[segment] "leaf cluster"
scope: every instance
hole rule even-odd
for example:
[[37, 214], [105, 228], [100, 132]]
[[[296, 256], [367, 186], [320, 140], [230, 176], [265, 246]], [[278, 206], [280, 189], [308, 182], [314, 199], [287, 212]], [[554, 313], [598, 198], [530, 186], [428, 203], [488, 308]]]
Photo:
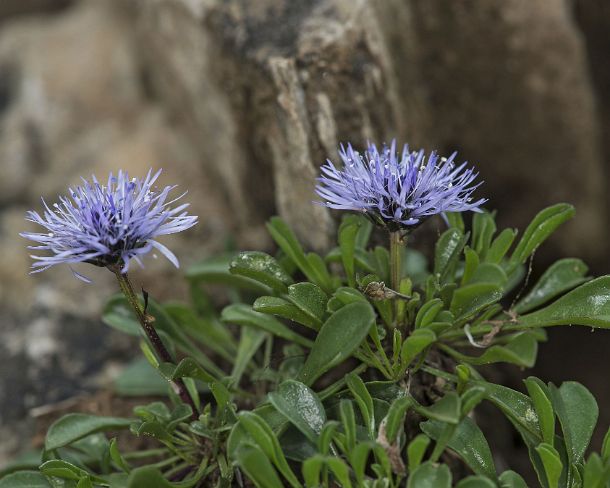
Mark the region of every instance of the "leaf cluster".
[[[0, 487], [196, 487], [200, 486], [323, 487], [494, 488], [526, 488], [523, 476], [510, 469], [499, 472], [486, 436], [477, 423], [477, 405], [487, 401], [511, 422], [528, 452], [533, 472], [543, 488], [607, 488], [610, 484], [610, 432], [599, 451], [586, 455], [599, 412], [594, 398], [583, 385], [570, 381], [557, 386], [534, 377], [525, 378], [523, 392], [487, 381], [478, 367], [507, 362], [522, 368], [534, 366], [539, 342], [546, 339], [545, 327], [571, 324], [610, 329], [610, 276], [591, 279], [581, 259], [565, 258], [550, 266], [533, 285], [528, 284], [533, 253], [573, 212], [571, 205], [559, 204], [540, 211], [520, 237], [515, 229], [497, 230], [493, 213], [476, 213], [468, 229], [460, 214], [448, 215], [449, 228], [438, 237], [430, 266], [423, 254], [407, 246], [402, 251], [401, 282], [397, 291], [387, 288], [391, 272], [388, 248], [369, 245], [372, 224], [358, 215], [345, 216], [338, 230], [337, 246], [325, 255], [305, 251], [287, 223], [273, 217], [267, 227], [279, 250], [275, 255], [254, 251], [219, 256], [194, 265], [187, 273], [192, 303], [159, 303], [149, 299], [148, 310], [161, 337], [176, 361], [161, 363], [140, 332], [140, 327], [124, 298], [117, 296], [108, 301], [103, 318], [108, 325], [140, 337], [143, 355], [116, 380], [116, 391], [124, 395], [162, 395], [167, 399], [136, 408], [131, 419], [69, 414], [50, 427], [42, 456], [5, 470]], [[154, 439], [157, 448], [122, 452], [116, 439], [102, 434], [121, 430]], [[199, 412], [197, 421], [168, 385], [180, 377], [185, 383]], [[211, 287], [222, 287], [227, 304], [219, 315], [209, 293]]]

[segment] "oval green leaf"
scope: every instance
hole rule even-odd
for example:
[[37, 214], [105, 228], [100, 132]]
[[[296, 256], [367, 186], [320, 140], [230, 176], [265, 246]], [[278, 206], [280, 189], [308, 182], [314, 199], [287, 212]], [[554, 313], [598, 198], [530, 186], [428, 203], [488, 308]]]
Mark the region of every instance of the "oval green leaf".
[[271, 256], [263, 252], [253, 251], [239, 253], [230, 263], [229, 271], [233, 274], [243, 276], [249, 278], [269, 287], [277, 293], [285, 293], [288, 287], [293, 281], [276, 260]]
[[[476, 424], [470, 417], [465, 417], [458, 425], [447, 445], [451, 449], [456, 452], [473, 471], [477, 474], [486, 476], [496, 480], [496, 470], [491, 451], [483, 433]], [[434, 421], [430, 420], [419, 425], [423, 432], [435, 440], [439, 439], [445, 426], [442, 422]]]
[[510, 266], [513, 270], [519, 263], [524, 263], [536, 248], [554, 232], [557, 227], [569, 219], [574, 216], [575, 211], [572, 205], [562, 203], [547, 208], [538, 213], [526, 229], [522, 237], [514, 251], [510, 259]]
[[588, 269], [587, 265], [582, 260], [573, 258], [566, 258], [558, 261], [548, 268], [528, 294], [513, 307], [514, 311], [520, 314], [533, 310], [539, 306], [589, 280], [586, 276]]
[[[293, 331], [273, 317], [265, 313], [261, 313], [251, 309], [247, 304], [233, 304], [224, 308], [221, 314], [221, 319], [225, 322], [232, 323], [265, 331], [277, 336], [288, 340], [305, 347], [312, 347], [312, 342]], [[274, 298], [272, 297], [262, 297], [265, 298]]]
[[458, 321], [471, 317], [486, 307], [496, 302], [502, 298], [502, 287], [495, 283], [475, 283], [458, 288], [454, 293], [451, 301], [450, 310], [454, 315]]
[[37, 471], [19, 471], [0, 478], [0, 488], [52, 488], [44, 475]]
[[73, 413], [64, 416], [52, 424], [47, 432], [45, 443], [45, 449], [48, 451], [62, 447], [82, 438], [94, 433], [106, 431], [115, 431], [128, 428], [132, 421], [128, 419], [113, 417], [104, 417], [77, 413]]
[[268, 397], [271, 404], [313, 443], [315, 443], [326, 421], [326, 414], [323, 405], [315, 393], [303, 383], [293, 380], [286, 380], [279, 387], [277, 391], [269, 393]]
[[362, 302], [357, 302], [346, 305], [332, 314], [320, 329], [313, 346], [300, 374], [298, 379], [307, 385], [311, 385], [318, 377], [350, 356], [357, 349], [368, 334], [375, 321], [375, 314], [370, 304]]
[[444, 464], [440, 465], [437, 465], [430, 462], [427, 462], [420, 465], [409, 477], [407, 485], [407, 488], [450, 488], [452, 476], [448, 466]]
[[559, 325], [583, 325], [604, 328], [610, 328], [610, 276], [604, 276], [587, 282], [563, 296], [553, 303], [542, 309], [526, 315], [519, 317], [519, 324], [523, 327], [543, 327]]

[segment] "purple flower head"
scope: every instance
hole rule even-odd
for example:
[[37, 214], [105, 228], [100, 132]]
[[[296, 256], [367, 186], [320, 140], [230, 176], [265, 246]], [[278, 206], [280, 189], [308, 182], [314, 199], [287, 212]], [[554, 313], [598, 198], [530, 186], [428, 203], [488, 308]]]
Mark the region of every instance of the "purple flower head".
[[404, 230], [418, 226], [426, 217], [447, 212], [478, 211], [486, 199], [473, 200], [471, 195], [481, 183], [473, 184], [478, 174], [463, 163], [456, 167], [454, 160], [457, 153], [453, 153], [449, 158], [440, 158], [435, 151], [426, 156], [423, 150], [411, 152], [406, 144], [399, 156], [396, 150], [395, 139], [389, 147], [385, 144], [380, 152], [374, 144], [370, 144], [362, 155], [348, 144], [347, 149], [342, 145], [339, 153], [343, 163], [343, 169], [337, 169], [329, 159], [321, 168], [322, 176], [318, 178], [316, 193], [326, 201], [318, 203], [331, 208], [364, 212], [376, 223], [387, 228], [391, 231]]
[[[168, 202], [168, 196], [175, 186], [168, 186], [160, 190], [154, 184], [162, 171], [153, 174], [151, 169], [144, 179], [129, 179], [127, 172], [119, 171], [116, 177], [110, 174], [106, 185], [100, 184], [94, 175], [91, 182], [83, 180], [83, 185], [69, 191], [70, 198], [61, 196], [51, 209], [43, 199], [44, 217], [35, 211], [28, 211], [26, 220], [39, 224], [46, 229], [46, 233], [20, 233], [21, 236], [39, 243], [29, 249], [49, 251], [49, 255], [31, 256], [34, 260], [32, 273], [43, 271], [56, 264], [85, 262], [100, 266], [120, 265], [123, 273], [127, 272], [132, 258], [141, 265], [140, 257], [155, 248], [178, 268], [178, 261], [175, 255], [165, 246], [154, 240], [159, 236], [180, 232], [196, 225], [197, 217], [186, 215], [187, 203], [170, 209], [170, 205], [180, 199], [184, 194]], [[74, 274], [83, 280], [82, 275]]]

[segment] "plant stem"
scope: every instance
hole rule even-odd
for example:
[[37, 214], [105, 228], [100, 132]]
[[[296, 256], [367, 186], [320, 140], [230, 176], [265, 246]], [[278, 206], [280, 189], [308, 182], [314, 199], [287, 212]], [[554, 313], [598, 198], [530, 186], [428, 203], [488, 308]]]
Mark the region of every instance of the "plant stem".
[[[392, 290], [400, 293], [401, 269], [401, 250], [402, 240], [399, 231], [390, 232], [390, 263], [391, 285]], [[394, 298], [394, 320], [396, 324], [398, 317], [399, 303], [398, 299]]]
[[[146, 335], [162, 362], [173, 363], [174, 361], [155, 329], [153, 325], [154, 317], [150, 316], [142, 307], [138, 298], [128, 277], [127, 273], [122, 273], [119, 266], [115, 265], [108, 268], [116, 275], [121, 290], [127, 299], [134, 311]], [[190, 405], [192, 409], [192, 416], [193, 420], [198, 420], [198, 411], [193, 400], [188, 391], [182, 379], [170, 380], [171, 386], [185, 404]]]
[[401, 256], [401, 252], [400, 248], [401, 244], [401, 238], [399, 230], [394, 232], [390, 232], [390, 262], [391, 282], [391, 286], [393, 290], [399, 292], [400, 280]]

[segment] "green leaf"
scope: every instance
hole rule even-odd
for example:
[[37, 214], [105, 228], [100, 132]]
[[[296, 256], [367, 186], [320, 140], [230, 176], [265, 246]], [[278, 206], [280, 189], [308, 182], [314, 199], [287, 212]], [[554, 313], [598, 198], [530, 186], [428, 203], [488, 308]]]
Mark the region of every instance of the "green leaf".
[[375, 314], [372, 308], [368, 303], [356, 302], [347, 305], [332, 314], [320, 329], [313, 346], [300, 374], [298, 379], [307, 385], [311, 385], [318, 377], [347, 358], [357, 349], [368, 334], [375, 321]]
[[459, 396], [454, 392], [448, 392], [447, 394], [430, 407], [423, 407], [416, 404], [414, 408], [419, 413], [431, 419], [454, 425], [460, 423], [461, 411], [461, 401]]
[[349, 473], [349, 469], [345, 462], [341, 458], [326, 456], [326, 463], [329, 468], [339, 482], [343, 488], [351, 488], [352, 486]]
[[89, 477], [89, 473], [85, 470], [69, 462], [59, 459], [54, 459], [44, 462], [39, 469], [44, 475], [50, 477], [55, 477], [70, 480], [79, 480], [84, 477]]
[[325, 457], [320, 455], [315, 455], [304, 462], [302, 466], [302, 470], [305, 486], [310, 487], [315, 487], [320, 486], [320, 477], [322, 469], [325, 465]]
[[497, 488], [497, 485], [487, 477], [479, 476], [470, 476], [463, 479], [456, 485], [456, 488]]
[[544, 469], [549, 488], [558, 488], [559, 484], [559, 481], [563, 467], [559, 454], [555, 448], [551, 445], [546, 443], [542, 443], [535, 448], [541, 459]]
[[128, 428], [132, 421], [128, 419], [113, 417], [103, 417], [76, 413], [72, 413], [64, 416], [52, 424], [48, 429], [45, 441], [45, 450], [50, 451], [62, 447], [96, 432], [114, 431]]
[[503, 268], [496, 264], [490, 263], [482, 263], [475, 270], [469, 282], [470, 284], [479, 283], [494, 283], [501, 287], [505, 286], [508, 280], [508, 278]]
[[139, 323], [136, 319], [125, 297], [121, 295], [115, 295], [108, 300], [104, 308], [102, 315], [102, 321], [107, 325], [129, 335], [138, 336], [141, 334], [141, 327]]
[[155, 327], [164, 340], [163, 333], [181, 350], [187, 354], [195, 358], [210, 372], [220, 377], [225, 373], [201, 350], [185, 332], [185, 331], [160, 304], [151, 298], [148, 299], [148, 311], [155, 319]]
[[[243, 326], [257, 329], [268, 332], [278, 337], [283, 338], [300, 345], [310, 348], [313, 343], [299, 334], [293, 331], [273, 317], [269, 315], [251, 309], [248, 305], [242, 304], [233, 304], [224, 308], [221, 314], [221, 318], [224, 322], [237, 324]], [[277, 300], [283, 300], [275, 297], [262, 297], [258, 300], [264, 299]]]
[[430, 443], [430, 439], [427, 435], [423, 434], [419, 434], [411, 441], [407, 447], [407, 452], [408, 468], [409, 472], [412, 472], [420, 465], [426, 451]]
[[391, 405], [387, 415], [384, 419], [386, 435], [387, 439], [390, 444], [394, 444], [395, 440], [404, 424], [404, 422], [407, 410], [412, 406], [412, 400], [408, 397], [403, 397], [395, 400]]
[[592, 453], [584, 467], [583, 482], [583, 488], [608, 488], [610, 481], [610, 466], [607, 462], [605, 466], [601, 457], [596, 453]]
[[[364, 482], [365, 472], [369, 465], [367, 461], [372, 450], [376, 460], [388, 476], [391, 476], [391, 469], [387, 455], [380, 445], [372, 441], [360, 441], [350, 453], [350, 462], [352, 466], [356, 480], [356, 486], [360, 487], [365, 486]], [[383, 474], [378, 477], [384, 477]]]
[[523, 327], [544, 327], [558, 325], [569, 325], [573, 324], [604, 328], [610, 328], [610, 276], [603, 276], [588, 282], [571, 291], [543, 309], [519, 317], [519, 325]]
[[257, 488], [283, 488], [284, 486], [266, 455], [257, 447], [249, 445], [243, 445], [237, 451], [236, 455], [237, 461], [240, 466]]
[[0, 479], [0, 488], [52, 488], [46, 477], [37, 471], [20, 471], [6, 475]]
[[38, 449], [26, 451], [13, 457], [9, 462], [4, 464], [0, 470], [0, 480], [9, 474], [19, 471], [36, 471], [42, 462], [42, 451]]
[[531, 377], [524, 380], [525, 385], [532, 400], [538, 419], [543, 441], [548, 444], [552, 444], [554, 442], [555, 430], [555, 415], [551, 401], [539, 383], [537, 378]]
[[435, 251], [434, 275], [439, 277], [439, 282], [442, 283], [449, 281], [457, 263], [461, 252], [466, 242], [467, 238], [461, 231], [455, 228], [450, 228], [441, 235], [436, 244]]
[[430, 462], [426, 462], [417, 467], [408, 479], [407, 488], [450, 488], [452, 476], [448, 466], [443, 464], [441, 465], [436, 465]]
[[468, 247], [465, 247], [464, 252], [464, 269], [461, 282], [462, 287], [470, 282], [475, 271], [478, 267], [480, 263], [480, 259], [478, 254], [472, 249]]
[[354, 448], [356, 444], [356, 425], [355, 414], [352, 401], [347, 399], [341, 399], [339, 406], [340, 416], [343, 428], [346, 438], [346, 447], [348, 452], [351, 452]]
[[375, 414], [373, 400], [362, 379], [354, 373], [351, 373], [346, 376], [346, 383], [359, 408], [371, 441], [375, 439]]
[[76, 487], [77, 488], [94, 488], [92, 481], [87, 477], [84, 477], [80, 479]]
[[263, 296], [256, 299], [252, 307], [254, 311], [266, 314], [272, 314], [299, 323], [315, 330], [319, 330], [321, 323], [319, 319], [313, 318], [309, 315], [305, 313], [295, 305], [280, 297], [267, 296]]
[[293, 280], [273, 257], [263, 252], [254, 251], [240, 252], [230, 263], [229, 270], [233, 275], [238, 275], [246, 277], [261, 283], [270, 288], [279, 294], [286, 293], [288, 285], [292, 284]]
[[420, 329], [415, 329], [407, 339], [403, 343], [401, 351], [401, 361], [405, 366], [410, 364], [415, 358], [419, 354], [431, 344], [435, 342], [437, 338], [435, 333], [431, 330], [427, 328]]
[[308, 279], [329, 292], [331, 287], [326, 274], [321, 274], [318, 268], [319, 263], [315, 258], [311, 259], [305, 254], [300, 244], [292, 231], [284, 221], [278, 217], [272, 217], [267, 224], [267, 228], [276, 243], [288, 257], [292, 260]]
[[604, 461], [606, 461], [610, 460], [610, 428], [609, 428], [606, 433], [603, 440], [601, 454]]
[[176, 302], [164, 303], [163, 307], [166, 312], [178, 325], [182, 329], [190, 336], [196, 339], [202, 344], [209, 348], [231, 362], [233, 362], [236, 350], [236, 344], [233, 337], [224, 324], [217, 319], [215, 309], [212, 316], [201, 317], [191, 306]]
[[365, 296], [359, 291], [353, 288], [345, 287], [339, 287], [335, 292], [333, 296], [335, 297], [345, 305], [355, 302], [362, 301], [366, 302], [367, 300]]
[[445, 212], [445, 216], [449, 225], [449, 227], [453, 227], [458, 229], [463, 233], [465, 229], [464, 220], [461, 212]]
[[499, 480], [502, 488], [529, 488], [525, 482], [521, 476], [517, 473], [510, 470], [506, 470], [499, 476]]
[[327, 455], [330, 449], [331, 444], [337, 430], [340, 425], [341, 424], [337, 421], [332, 420], [325, 423], [323, 428], [319, 436], [317, 444], [318, 450], [321, 454]]
[[360, 224], [358, 233], [356, 237], [356, 248], [365, 249], [369, 243], [370, 237], [373, 227], [372, 222], [367, 218], [363, 216], [359, 215], [354, 216], [359, 219]]
[[183, 481], [171, 483], [165, 479], [159, 470], [152, 466], [144, 466], [134, 469], [129, 475], [127, 483], [127, 488], [141, 488], [145, 487], [164, 488], [192, 488], [197, 485], [205, 474], [208, 463], [204, 461], [199, 467], [192, 477]]
[[564, 382], [558, 389], [554, 385], [550, 385], [550, 391], [552, 403], [562, 428], [569, 458], [571, 463], [578, 463], [582, 462], [584, 454], [589, 443], [598, 417], [599, 410], [595, 398], [580, 382]]
[[485, 258], [485, 262], [496, 264], [500, 263], [506, 254], [513, 242], [517, 234], [516, 229], [504, 229], [493, 241], [489, 249]]
[[338, 240], [341, 252], [341, 256], [344, 268], [347, 278], [349, 286], [354, 287], [355, 285], [355, 271], [354, 256], [356, 245], [357, 245], [356, 240], [361, 226], [364, 221], [361, 217], [354, 215], [347, 215], [342, 220], [339, 230]]
[[430, 273], [428, 270], [428, 264], [427, 259], [424, 254], [414, 249], [407, 246], [401, 246], [402, 255], [401, 259], [402, 269], [401, 276], [407, 276], [414, 284], [419, 285], [425, 282]]
[[539, 306], [589, 280], [585, 275], [589, 269], [581, 259], [567, 258], [558, 261], [548, 268], [528, 294], [513, 307], [514, 311], [520, 314], [527, 312]]
[[486, 398], [498, 407], [513, 424], [521, 434], [525, 441], [528, 445], [533, 444], [537, 445], [542, 439], [537, 415], [532, 401], [527, 395], [503, 386], [478, 380], [472, 383], [478, 386], [482, 386], [486, 391]]
[[458, 288], [454, 293], [451, 303], [450, 310], [454, 315], [457, 321], [463, 320], [473, 316], [484, 308], [500, 300], [502, 296], [502, 288], [494, 283], [475, 283]]
[[212, 383], [217, 380], [192, 358], [186, 357], [171, 371], [170, 379], [174, 380], [181, 378], [191, 378], [199, 380], [205, 383]]
[[379, 276], [379, 281], [383, 281], [387, 283], [390, 281], [390, 264], [389, 262], [390, 258], [388, 249], [384, 247], [380, 246], [376, 246], [374, 250], [370, 254], [370, 258], [374, 265], [375, 270], [375, 274]]
[[322, 429], [326, 421], [326, 414], [321, 402], [316, 394], [308, 387], [304, 384], [294, 380], [285, 380], [279, 387], [277, 391], [269, 393], [268, 397], [271, 404], [314, 444], [315, 444]]
[[325, 313], [328, 300], [328, 296], [317, 286], [312, 283], [303, 282], [292, 285], [288, 287], [288, 300], [290, 301], [311, 319], [317, 325], [316, 330], [320, 328]]
[[129, 465], [125, 460], [121, 454], [119, 450], [117, 445], [116, 438], [113, 438], [110, 442], [109, 449], [109, 453], [112, 460], [118, 468], [127, 473], [129, 473], [131, 469]]
[[[376, 263], [372, 254], [362, 248], [356, 248], [354, 252], [354, 261], [356, 269], [365, 273], [376, 273]], [[324, 260], [328, 263], [342, 263], [342, 257], [340, 248], [337, 247], [328, 252]]]
[[494, 345], [485, 350], [485, 352], [478, 357], [468, 356], [453, 350], [449, 351], [451, 355], [460, 361], [476, 365], [481, 365], [502, 362], [512, 363], [524, 367], [532, 367], [535, 363], [538, 347], [538, 342], [534, 334], [526, 333], [514, 335], [506, 345]]
[[426, 326], [433, 322], [439, 312], [443, 308], [443, 303], [441, 299], [435, 298], [425, 303], [419, 310], [416, 316], [415, 323], [415, 328], [418, 329]]
[[240, 340], [234, 366], [231, 375], [236, 385], [240, 382], [242, 376], [252, 358], [263, 342], [267, 335], [265, 331], [250, 327], [243, 327], [241, 330]]
[[509, 261], [509, 265], [511, 270], [515, 268], [519, 263], [524, 263], [527, 259], [543, 241], [547, 239], [556, 229], [560, 225], [572, 217], [575, 212], [573, 206], [568, 204], [558, 204], [547, 208], [538, 213], [527, 228], [515, 249]]
[[151, 437], [160, 441], [167, 445], [173, 445], [173, 438], [168, 430], [164, 424], [158, 421], [153, 420], [149, 420], [144, 422], [137, 427], [134, 431], [138, 436], [146, 436]]
[[[244, 411], [239, 414], [239, 422], [252, 437], [258, 445], [261, 450], [274, 464], [280, 472], [289, 482], [291, 486], [298, 488], [301, 486], [293, 472], [289, 466], [280, 446], [279, 442], [274, 432], [264, 420], [254, 412]], [[238, 452], [238, 461], [239, 459], [239, 450]]]
[[323, 467], [327, 466], [335, 476], [342, 487], [347, 488], [351, 488], [352, 486], [349, 474], [349, 470], [343, 459], [327, 456], [316, 455], [306, 460], [303, 464], [303, 475], [306, 487], [313, 487], [320, 486], [320, 475]]
[[309, 264], [313, 271], [317, 277], [313, 282], [330, 294], [335, 288], [341, 284], [341, 280], [338, 276], [334, 281], [330, 274], [327, 266], [323, 258], [318, 254], [313, 252], [309, 252], [306, 257]]
[[477, 386], [471, 387], [462, 394], [460, 398], [461, 402], [460, 416], [463, 417], [467, 415], [484, 399], [486, 392], [484, 388]]
[[[474, 421], [468, 417], [464, 417], [458, 425], [447, 445], [451, 449], [456, 452], [473, 471], [476, 474], [483, 475], [496, 480], [496, 470], [490, 449], [484, 435]], [[420, 424], [422, 431], [433, 439], [438, 440], [442, 433], [445, 426], [442, 422], [430, 420]]]
[[166, 480], [158, 469], [151, 466], [143, 466], [136, 469], [130, 474], [127, 483], [128, 488], [136, 488], [148, 486], [158, 488], [174, 488], [173, 484]]
[[154, 368], [150, 364], [145, 358], [139, 357], [128, 365], [119, 375], [114, 381], [113, 388], [115, 392], [122, 396], [145, 396], [166, 395], [168, 390], [168, 381]]
[[200, 283], [206, 283], [224, 285], [239, 289], [249, 290], [263, 294], [269, 293], [269, 288], [258, 281], [249, 278], [245, 276], [230, 273], [230, 264], [235, 258], [235, 253], [229, 253], [209, 258], [188, 268], [186, 272], [186, 277], [193, 282]]
[[496, 226], [493, 215], [485, 211], [480, 213], [475, 213], [473, 216], [472, 233], [472, 247], [482, 260], [484, 260], [491, 243], [491, 241], [496, 230]]
[[[272, 405], [267, 403], [255, 408], [252, 412], [260, 417], [271, 428], [273, 432], [278, 433], [284, 430], [289, 424], [285, 417], [275, 409]], [[230, 459], [235, 460], [237, 457], [237, 451], [239, 447], [245, 444], [250, 444], [255, 443], [253, 439], [238, 421], [232, 428], [226, 443], [226, 450]]]

